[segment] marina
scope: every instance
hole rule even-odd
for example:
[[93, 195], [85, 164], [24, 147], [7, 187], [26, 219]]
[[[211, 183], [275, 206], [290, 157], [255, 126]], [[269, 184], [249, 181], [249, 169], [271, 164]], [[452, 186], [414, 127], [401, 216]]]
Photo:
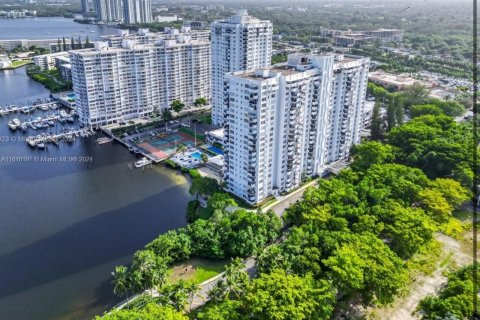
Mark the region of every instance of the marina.
[[[161, 233], [185, 226], [185, 206], [192, 197], [188, 192], [188, 181], [181, 175], [162, 166], [150, 166], [130, 171], [127, 165], [142, 159], [99, 131], [83, 138], [75, 116], [73, 123], [56, 121], [53, 126], [34, 130], [30, 126], [23, 132], [21, 127], [12, 132], [7, 123], [17, 117], [20, 122], [34, 120], [36, 116], [44, 119], [50, 115], [70, 110], [60, 106], [56, 109], [44, 110], [37, 108], [31, 113], [16, 112], [0, 116], [0, 136], [6, 137], [0, 141], [0, 149], [6, 160], [0, 163], [0, 179], [3, 183], [0, 201], [3, 205], [0, 241], [0, 319], [30, 320], [35, 319], [68, 320], [88, 320], [115, 305], [121, 300], [111, 292], [111, 272], [116, 265], [129, 263], [132, 254]], [[24, 67], [0, 72], [0, 107], [11, 106], [32, 106], [34, 101], [48, 102], [50, 94], [42, 85], [28, 78]], [[33, 149], [25, 143], [26, 138], [51, 133], [55, 135], [66, 133], [63, 129], [79, 132], [70, 144], [64, 139], [56, 146], [48, 142], [40, 142]], [[53, 159], [58, 161], [37, 161], [36, 159]], [[29, 159], [22, 162], [15, 159]]]
[[65, 132], [58, 134], [45, 134], [34, 136], [30, 136], [26, 138], [26, 141], [29, 146], [33, 148], [37, 147], [40, 149], [44, 149], [47, 143], [51, 143], [58, 146], [60, 141], [65, 141], [69, 143], [74, 143], [75, 139], [80, 137], [84, 138], [95, 135], [96, 133], [95, 131], [88, 129], [82, 129], [78, 130], [72, 130], [70, 131], [66, 130]]

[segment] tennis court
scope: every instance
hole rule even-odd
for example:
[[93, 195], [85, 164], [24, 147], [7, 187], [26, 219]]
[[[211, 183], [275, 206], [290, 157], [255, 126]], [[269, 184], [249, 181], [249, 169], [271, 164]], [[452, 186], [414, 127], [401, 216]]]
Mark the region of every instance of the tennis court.
[[183, 144], [190, 147], [194, 147], [194, 137], [182, 132], [175, 132], [177, 133], [167, 134], [159, 137], [155, 137], [150, 140], [139, 143], [138, 146], [142, 148], [150, 153], [156, 157], [160, 159], [164, 159], [170, 156], [176, 152], [178, 145]]

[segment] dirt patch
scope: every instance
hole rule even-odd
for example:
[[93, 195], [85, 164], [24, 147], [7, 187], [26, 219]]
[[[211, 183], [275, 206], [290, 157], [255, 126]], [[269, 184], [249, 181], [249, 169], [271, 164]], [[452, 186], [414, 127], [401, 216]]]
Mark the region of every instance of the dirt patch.
[[435, 237], [442, 245], [442, 254], [437, 263], [438, 267], [431, 275], [421, 275], [416, 279], [409, 292], [405, 297], [399, 298], [393, 306], [372, 310], [368, 318], [378, 320], [382, 319], [397, 320], [416, 320], [420, 317], [414, 314], [419, 301], [428, 295], [434, 294], [446, 283], [447, 279], [444, 275], [445, 271], [454, 264], [456, 266], [463, 266], [472, 262], [472, 257], [466, 248], [458, 241], [448, 236], [441, 234], [436, 234]]

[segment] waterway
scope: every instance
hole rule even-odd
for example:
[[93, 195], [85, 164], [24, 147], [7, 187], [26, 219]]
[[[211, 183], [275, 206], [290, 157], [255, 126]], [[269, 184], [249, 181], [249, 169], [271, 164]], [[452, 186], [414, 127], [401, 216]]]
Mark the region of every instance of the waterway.
[[[12, 133], [7, 126], [8, 118], [0, 119], [0, 320], [50, 320], [89, 319], [113, 306], [120, 299], [113, 296], [110, 273], [115, 265], [128, 263], [133, 253], [159, 234], [185, 225], [185, 209], [187, 201], [191, 198], [187, 191], [188, 183], [184, 177], [160, 166], [144, 170], [138, 169], [130, 170], [127, 165], [137, 159], [123, 147], [115, 143], [100, 145], [95, 143], [95, 138], [79, 139], [72, 145], [64, 143], [57, 147], [52, 146], [46, 151], [32, 149], [22, 140], [22, 132]], [[26, 76], [24, 68], [0, 72], [0, 105], [31, 101], [49, 96], [46, 89]]]
[[87, 35], [90, 40], [95, 40], [102, 35], [116, 34], [116, 29], [110, 26], [102, 25], [98, 25], [80, 24], [75, 22], [71, 19], [62, 17], [41, 17], [37, 18], [15, 19], [0, 19], [0, 40], [25, 39], [58, 39], [64, 37], [68, 39], [73, 36], [76, 40], [80, 36], [83, 40]]

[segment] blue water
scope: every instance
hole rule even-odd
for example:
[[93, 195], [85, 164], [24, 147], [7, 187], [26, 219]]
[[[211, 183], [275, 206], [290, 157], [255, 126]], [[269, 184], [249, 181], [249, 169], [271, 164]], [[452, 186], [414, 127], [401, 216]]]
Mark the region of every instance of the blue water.
[[212, 152], [219, 155], [224, 155], [223, 151], [222, 150], [218, 148], [213, 146], [209, 146], [207, 149]]
[[192, 157], [200, 160], [202, 159], [201, 157], [201, 153], [199, 152], [195, 152], [189, 155]]
[[[129, 263], [133, 254], [161, 233], [186, 225], [185, 216], [186, 203], [190, 200], [187, 181], [182, 175], [159, 165], [147, 170], [130, 170], [128, 164], [139, 160], [124, 147], [116, 143], [98, 145], [93, 137], [43, 150], [29, 148], [23, 139], [27, 135], [19, 131], [11, 132], [7, 126], [8, 120], [25, 115], [0, 116], [0, 157], [13, 160], [0, 161], [0, 306], [0, 320], [91, 320], [95, 314], [101, 314], [121, 299], [113, 295], [110, 274], [115, 265]], [[7, 104], [24, 104], [50, 95], [44, 86], [28, 78], [24, 67], [13, 70], [0, 71], [0, 106]], [[38, 157], [44, 157], [55, 160], [65, 157], [68, 161], [41, 162]], [[30, 158], [26, 161], [14, 161], [19, 157]], [[0, 21], [0, 34], [4, 30]]]
[[71, 94], [67, 94], [67, 97], [73, 99], [75, 99], [75, 94], [73, 93], [69, 93]]

